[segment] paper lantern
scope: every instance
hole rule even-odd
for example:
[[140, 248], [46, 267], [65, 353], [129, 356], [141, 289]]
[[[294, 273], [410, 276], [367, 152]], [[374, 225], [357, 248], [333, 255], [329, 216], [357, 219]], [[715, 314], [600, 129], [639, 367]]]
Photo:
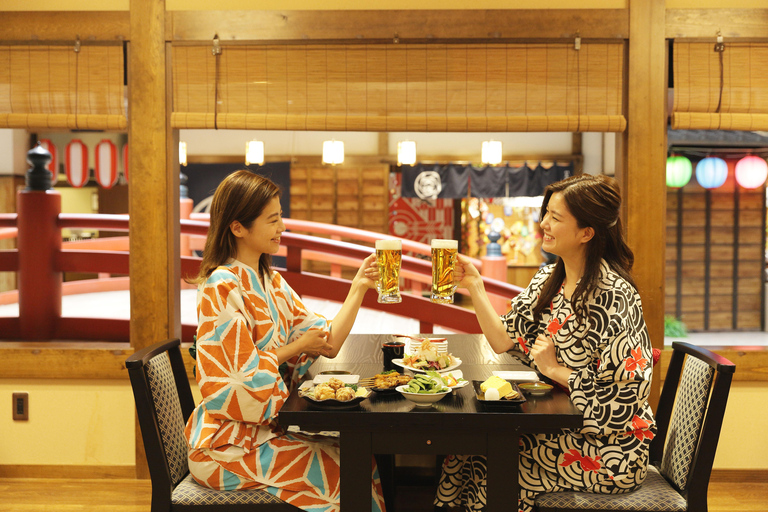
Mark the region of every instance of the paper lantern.
[[46, 139], [42, 139], [38, 141], [40, 145], [48, 151], [51, 155], [51, 161], [44, 167], [52, 173], [51, 180], [52, 187], [57, 181], [59, 161], [58, 160], [58, 154], [56, 146], [50, 140]]
[[735, 177], [740, 186], [747, 189], [754, 189], [763, 185], [768, 177], [768, 163], [762, 158], [750, 155], [745, 157], [738, 161], [735, 167]]
[[123, 173], [126, 182], [128, 181], [129, 169], [129, 155], [128, 144], [126, 143], [122, 148]]
[[114, 143], [108, 139], [104, 139], [96, 145], [95, 152], [95, 173], [96, 181], [103, 187], [109, 189], [117, 183], [118, 176], [117, 167], [117, 149]]
[[397, 153], [398, 165], [414, 165], [416, 162], [416, 145], [415, 141], [406, 140], [398, 142], [398, 149]]
[[323, 142], [322, 163], [334, 165], [343, 163], [344, 159], [344, 145], [343, 141], [338, 141], [332, 140]]
[[667, 158], [666, 167], [666, 183], [668, 187], [676, 188], [680, 188], [684, 186], [690, 181], [693, 171], [691, 162], [686, 156], [671, 156]]
[[246, 143], [246, 148], [245, 165], [247, 166], [252, 164], [263, 165], [265, 160], [264, 142], [262, 141], [253, 140]]
[[481, 149], [481, 159], [482, 163], [492, 165], [497, 165], [501, 163], [502, 159], [502, 145], [501, 141], [489, 140], [491, 141], [483, 141]]
[[86, 184], [89, 178], [88, 159], [88, 152], [87, 147], [80, 139], [73, 139], [67, 144], [65, 153], [65, 169], [68, 182], [74, 187], [79, 188]]
[[701, 186], [708, 189], [712, 189], [720, 187], [725, 183], [728, 173], [728, 168], [726, 163], [723, 159], [716, 157], [707, 157], [698, 162], [696, 169], [696, 179]]

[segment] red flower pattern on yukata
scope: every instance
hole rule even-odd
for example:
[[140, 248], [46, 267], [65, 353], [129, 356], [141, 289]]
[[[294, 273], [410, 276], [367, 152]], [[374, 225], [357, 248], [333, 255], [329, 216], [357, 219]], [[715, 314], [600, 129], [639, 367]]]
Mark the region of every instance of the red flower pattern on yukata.
[[650, 429], [651, 424], [645, 420], [636, 415], [635, 415], [632, 421], [632, 428], [634, 429], [625, 433], [626, 436], [633, 435], [640, 440], [647, 439], [651, 440], [654, 436], [654, 434]]
[[634, 378], [636, 371], [643, 371], [648, 363], [648, 359], [642, 357], [641, 348], [637, 347], [631, 351], [631, 357], [629, 357], [624, 360], [625, 364], [625, 368], [629, 374], [629, 378]]
[[558, 318], [553, 318], [549, 323], [547, 327], [547, 332], [550, 336], [554, 336], [565, 324], [568, 320], [572, 313], [566, 316], [566, 317], [561, 324], [557, 319]]
[[524, 337], [518, 337], [517, 340], [522, 349], [525, 354], [528, 354], [530, 350]]
[[563, 461], [558, 465], [563, 466], [569, 466], [574, 463], [578, 462], [583, 472], [594, 471], [592, 472], [597, 473], [603, 465], [598, 461], [602, 458], [599, 455], [593, 458], [586, 456], [582, 456], [576, 449], [572, 449], [564, 454]]

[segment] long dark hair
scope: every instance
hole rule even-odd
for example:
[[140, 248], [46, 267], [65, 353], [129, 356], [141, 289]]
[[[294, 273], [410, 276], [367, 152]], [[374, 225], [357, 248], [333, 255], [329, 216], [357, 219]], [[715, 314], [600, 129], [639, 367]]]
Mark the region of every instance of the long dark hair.
[[[270, 200], [281, 195], [279, 187], [269, 179], [246, 170], [239, 170], [227, 176], [218, 186], [213, 197], [210, 210], [210, 225], [206, 241], [199, 273], [196, 278], [190, 281], [198, 284], [206, 281], [217, 267], [226, 263], [236, 255], [236, 239], [229, 226], [236, 220], [245, 228], [250, 229], [255, 219], [260, 216]], [[258, 272], [262, 276], [269, 274], [271, 263], [271, 255], [265, 253], [260, 256]]]
[[[545, 190], [540, 217], [544, 218], [552, 194], [561, 193], [568, 210], [575, 218], [580, 229], [591, 227], [594, 231], [594, 237], [587, 243], [584, 272], [571, 298], [575, 313], [580, 323], [588, 317], [587, 300], [596, 288], [599, 280], [601, 260], [605, 260], [612, 270], [618, 274], [632, 286], [636, 288], [631, 272], [634, 260], [634, 256], [624, 239], [620, 216], [621, 194], [616, 180], [607, 176], [582, 174], [574, 176], [549, 185]], [[540, 319], [542, 312], [549, 307], [553, 299], [560, 289], [565, 278], [565, 268], [562, 259], [558, 258], [552, 273], [544, 285], [533, 311], [536, 319]]]

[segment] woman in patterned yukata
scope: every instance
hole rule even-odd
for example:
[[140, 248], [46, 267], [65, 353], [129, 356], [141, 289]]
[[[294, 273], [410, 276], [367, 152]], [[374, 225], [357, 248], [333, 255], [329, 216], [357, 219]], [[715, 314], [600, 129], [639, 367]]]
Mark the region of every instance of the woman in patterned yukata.
[[[287, 432], [277, 424], [277, 416], [286, 399], [317, 356], [335, 357], [350, 331], [366, 291], [376, 285], [367, 275], [377, 275], [374, 255], [366, 259], [354, 278], [347, 298], [332, 323], [308, 310], [299, 297], [277, 272], [270, 270], [271, 255], [278, 251], [281, 234], [285, 230], [279, 201], [280, 191], [272, 181], [247, 171], [237, 171], [224, 179], [215, 192], [212, 203], [210, 225], [198, 281], [197, 380], [203, 398], [188, 421], [185, 432], [189, 445], [189, 465], [191, 474], [200, 485], [221, 490], [260, 488], [306, 511], [339, 511], [339, 442], [334, 438]], [[376, 467], [372, 460], [372, 500], [375, 509], [384, 510], [381, 486]]]
[[[656, 430], [648, 400], [651, 388], [652, 348], [644, 320], [639, 296], [630, 273], [634, 257], [623, 238], [619, 215], [620, 191], [614, 179], [604, 176], [578, 175], [550, 185], [546, 188], [541, 213], [543, 236], [542, 249], [557, 255], [558, 261], [539, 270], [525, 291], [512, 300], [510, 311], [499, 319], [488, 299], [477, 269], [462, 255], [456, 269], [456, 280], [469, 290], [483, 332], [496, 354], [512, 350], [514, 355], [569, 392], [573, 402], [584, 414], [582, 429], [521, 436], [519, 467], [519, 511], [531, 512], [537, 494], [549, 491], [572, 490], [599, 493], [623, 493], [637, 488], [646, 478], [649, 444]], [[459, 455], [446, 457], [435, 502], [436, 508], [445, 507], [481, 510], [485, 504], [485, 457]]]

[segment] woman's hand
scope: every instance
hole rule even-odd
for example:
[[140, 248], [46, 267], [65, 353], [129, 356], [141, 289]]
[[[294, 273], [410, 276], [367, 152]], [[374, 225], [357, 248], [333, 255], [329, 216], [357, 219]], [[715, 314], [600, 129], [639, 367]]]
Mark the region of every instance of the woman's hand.
[[544, 375], [554, 381], [567, 388], [570, 375], [573, 371], [569, 368], [560, 364], [556, 357], [555, 345], [552, 339], [543, 335], [538, 335], [534, 343], [530, 348], [529, 356], [533, 359], [539, 371]]
[[298, 343], [301, 347], [301, 351], [313, 357], [321, 356], [329, 356], [332, 352], [333, 348], [328, 341], [328, 332], [320, 329], [312, 329], [307, 331], [299, 337], [295, 343]]
[[530, 348], [530, 356], [536, 364], [540, 372], [549, 377], [554, 367], [559, 366], [559, 364], [556, 358], [554, 342], [550, 338], [539, 334], [534, 343]]
[[355, 277], [353, 279], [353, 283], [359, 283], [367, 289], [376, 288], [376, 285], [380, 277], [378, 269], [378, 265], [376, 259], [376, 254], [374, 253], [367, 257], [363, 262]]
[[454, 283], [463, 288], [469, 288], [474, 284], [483, 282], [479, 272], [476, 267], [472, 264], [470, 259], [462, 254], [457, 254], [457, 261], [454, 270]]

